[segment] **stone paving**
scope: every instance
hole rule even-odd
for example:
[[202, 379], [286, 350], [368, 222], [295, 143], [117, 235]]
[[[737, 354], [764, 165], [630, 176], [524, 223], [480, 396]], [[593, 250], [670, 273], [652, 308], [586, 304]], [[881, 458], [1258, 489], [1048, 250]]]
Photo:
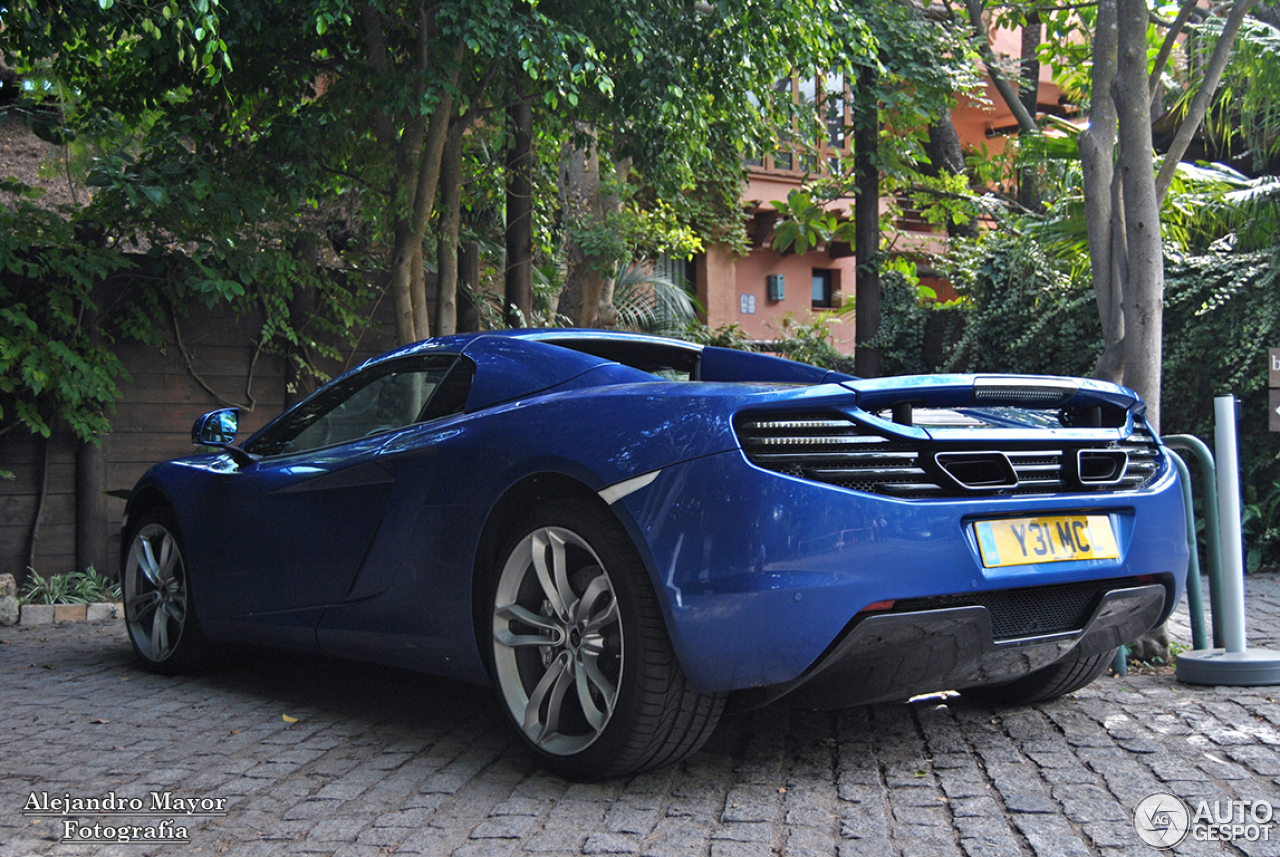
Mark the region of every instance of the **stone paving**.
[[[1159, 854], [1134, 832], [1133, 809], [1146, 795], [1166, 791], [1188, 800], [1280, 801], [1280, 688], [1206, 688], [1179, 684], [1169, 672], [1105, 678], [1068, 698], [1028, 708], [990, 708], [952, 698], [821, 713], [774, 707], [726, 718], [710, 744], [683, 765], [605, 784], [572, 784], [536, 770], [511, 737], [488, 690], [404, 672], [291, 654], [250, 653], [207, 675], [177, 678], [155, 677], [137, 668], [119, 620], [110, 623], [0, 629], [0, 855], [364, 855], [407, 854], [461, 857], [516, 855], [623, 855], [745, 857], [820, 855], [894, 857], [1068, 857]], [[64, 841], [64, 819], [25, 815], [33, 799], [141, 799], [149, 810], [152, 795], [225, 808], [225, 816], [75, 816], [81, 827], [139, 825], [157, 831], [185, 828], [190, 842], [156, 841], [98, 844]], [[1250, 646], [1280, 650], [1280, 577], [1249, 577]], [[1173, 854], [1280, 855], [1280, 819], [1272, 841], [1182, 841]], [[1174, 626], [1175, 636], [1188, 640], [1185, 615]]]

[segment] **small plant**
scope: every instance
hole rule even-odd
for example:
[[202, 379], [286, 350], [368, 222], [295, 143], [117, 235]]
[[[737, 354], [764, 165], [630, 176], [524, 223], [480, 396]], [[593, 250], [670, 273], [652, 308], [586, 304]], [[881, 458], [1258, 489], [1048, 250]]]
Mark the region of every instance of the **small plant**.
[[85, 599], [86, 603], [99, 602], [118, 602], [122, 600], [121, 585], [95, 570], [94, 566], [89, 566], [84, 572], [71, 574], [71, 588], [76, 595]]
[[773, 343], [772, 350], [781, 356], [801, 362], [854, 375], [854, 359], [839, 352], [834, 343], [834, 336], [830, 328], [831, 322], [845, 313], [841, 311], [818, 313], [808, 321], [798, 321], [792, 313], [788, 313], [783, 320], [779, 338]]
[[119, 584], [104, 576], [91, 566], [84, 571], [44, 577], [30, 567], [30, 575], [20, 594], [20, 602], [27, 604], [47, 605], [70, 604], [83, 604], [108, 601], [120, 601], [122, 596]]

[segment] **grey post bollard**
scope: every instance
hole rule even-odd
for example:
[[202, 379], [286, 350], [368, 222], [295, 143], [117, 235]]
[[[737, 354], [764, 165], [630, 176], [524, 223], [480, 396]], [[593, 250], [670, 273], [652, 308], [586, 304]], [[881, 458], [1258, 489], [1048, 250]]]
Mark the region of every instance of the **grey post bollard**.
[[1218, 494], [1222, 577], [1220, 606], [1223, 647], [1183, 652], [1177, 658], [1177, 679], [1188, 683], [1214, 685], [1251, 686], [1280, 684], [1280, 655], [1266, 650], [1248, 651], [1246, 641], [1244, 599], [1244, 571], [1241, 522], [1238, 454], [1236, 444], [1235, 396], [1215, 396], [1215, 450]]

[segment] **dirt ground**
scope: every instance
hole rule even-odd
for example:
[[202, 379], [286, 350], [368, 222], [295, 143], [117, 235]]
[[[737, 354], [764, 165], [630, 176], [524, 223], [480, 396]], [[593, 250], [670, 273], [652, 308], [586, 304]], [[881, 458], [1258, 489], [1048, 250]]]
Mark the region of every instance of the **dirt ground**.
[[87, 201], [86, 188], [77, 187], [73, 190], [62, 167], [63, 150], [42, 140], [27, 127], [21, 115], [11, 112], [0, 116], [0, 179], [15, 179], [25, 184], [43, 189], [45, 193], [38, 203], [51, 207], [64, 204], [83, 203]]

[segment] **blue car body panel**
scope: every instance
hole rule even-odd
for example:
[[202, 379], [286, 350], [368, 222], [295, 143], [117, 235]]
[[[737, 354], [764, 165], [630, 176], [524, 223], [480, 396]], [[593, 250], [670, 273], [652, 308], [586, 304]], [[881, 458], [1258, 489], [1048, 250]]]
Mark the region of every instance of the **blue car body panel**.
[[[1141, 403], [1122, 387], [1081, 379], [1019, 379], [1020, 389], [1037, 387], [1057, 407], [1093, 414], [1093, 425], [1065, 425], [1043, 407], [1028, 413], [1003, 401], [1000, 377], [948, 375], [862, 380], [783, 360], [626, 334], [553, 331], [514, 332], [449, 337], [402, 348], [350, 372], [425, 355], [457, 355], [475, 368], [461, 411], [321, 449], [248, 461], [226, 453], [204, 453], [155, 466], [137, 484], [128, 514], [158, 502], [172, 507], [185, 544], [193, 593], [206, 636], [315, 649], [487, 683], [475, 613], [477, 563], [490, 513], [517, 484], [551, 474], [602, 498], [630, 534], [657, 591], [677, 657], [694, 686], [708, 692], [779, 686], [803, 678], [874, 603], [1119, 578], [1165, 581], [1165, 616], [1181, 596], [1187, 563], [1182, 499], [1176, 474], [1151, 441], [1154, 471], [1135, 489], [1016, 493], [959, 483], [948, 497], [900, 497], [822, 481], [811, 470], [764, 467], [744, 449], [742, 422], [759, 416], [847, 422], [849, 437], [895, 449], [967, 450], [979, 464], [1008, 468], [1006, 451], [1031, 442], [1084, 449], [1073, 461], [1128, 463], [1137, 453], [1113, 450], [1141, 428]], [[1066, 514], [1106, 515], [1116, 536], [1120, 558], [985, 568], [974, 535], [973, 521]], [[692, 379], [672, 381], [598, 355], [617, 347], [639, 365], [665, 361]], [[244, 443], [250, 451], [287, 413]], [[975, 403], [976, 390], [995, 389], [993, 404]], [[909, 419], [912, 408], [934, 414], [934, 423]]]
[[[1183, 533], [1167, 522], [1181, 520], [1182, 497], [1174, 474], [1167, 472], [1141, 497], [1110, 500], [1077, 496], [982, 499], [959, 503], [916, 503], [879, 497], [859, 498], [842, 489], [749, 470], [740, 453], [731, 452], [669, 468], [648, 488], [622, 500], [642, 534], [670, 613], [669, 626], [683, 667], [697, 687], [736, 689], [788, 682], [810, 667], [857, 613], [873, 602], [1159, 572], [1176, 573], [1187, 564]], [[1119, 560], [1062, 562], [997, 569], [983, 568], [970, 524], [974, 520], [1022, 515], [1085, 512], [1110, 516], [1123, 554]], [[693, 486], [721, 486], [713, 504]]]

